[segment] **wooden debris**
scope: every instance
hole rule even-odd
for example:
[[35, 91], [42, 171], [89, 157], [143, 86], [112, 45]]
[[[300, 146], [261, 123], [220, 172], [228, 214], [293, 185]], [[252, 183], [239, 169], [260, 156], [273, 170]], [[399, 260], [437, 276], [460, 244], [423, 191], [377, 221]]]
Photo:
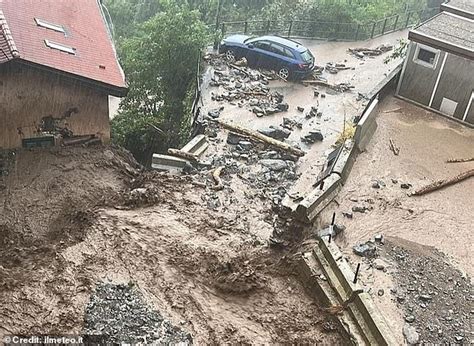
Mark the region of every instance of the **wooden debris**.
[[329, 83], [325, 81], [317, 80], [303, 80], [302, 83], [307, 84], [313, 85], [326, 87], [333, 90], [340, 92], [344, 92], [349, 91], [349, 90], [354, 88], [354, 86], [348, 83], [332, 84]]
[[448, 186], [453, 185], [474, 176], [474, 169], [471, 169], [452, 178], [448, 179], [444, 179], [440, 180], [421, 188], [410, 195], [413, 196], [419, 196], [427, 194], [441, 189]]
[[470, 158], [463, 158], [453, 159], [449, 159], [445, 162], [448, 163], [462, 163], [474, 161], [474, 157]]
[[231, 124], [217, 118], [216, 122], [222, 126], [222, 127], [242, 135], [247, 136], [253, 139], [270, 145], [279, 149], [290, 153], [299, 157], [301, 157], [305, 155], [304, 151], [291, 146], [290, 145], [274, 139], [270, 137], [264, 135], [256, 131], [246, 128], [242, 127], [238, 125]]
[[401, 111], [401, 108], [396, 108], [394, 109], [386, 110], [381, 113], [397, 113]]
[[170, 148], [169, 150], [168, 148], [168, 153], [173, 156], [179, 157], [193, 162], [198, 161], [198, 157], [196, 155], [177, 149]]
[[364, 293], [362, 289], [357, 289], [353, 291], [348, 299], [340, 305], [332, 306], [328, 308], [325, 309], [327, 312], [333, 315], [337, 315], [343, 313], [343, 311], [347, 309], [348, 305], [353, 302], [354, 302], [360, 293]]
[[213, 171], [213, 178], [216, 184], [213, 188], [213, 190], [219, 191], [224, 189], [224, 186], [220, 177], [221, 174], [223, 169], [224, 169], [224, 166], [220, 166]]
[[391, 137], [389, 140], [390, 144], [390, 148], [393, 153], [397, 156], [398, 156], [400, 152], [400, 148], [395, 145], [393, 140], [392, 139]]

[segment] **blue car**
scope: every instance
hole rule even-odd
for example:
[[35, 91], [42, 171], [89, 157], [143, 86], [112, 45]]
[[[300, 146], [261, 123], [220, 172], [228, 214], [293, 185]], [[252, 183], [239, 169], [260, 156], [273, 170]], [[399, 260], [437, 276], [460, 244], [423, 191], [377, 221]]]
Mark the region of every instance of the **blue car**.
[[310, 50], [298, 42], [277, 36], [250, 37], [245, 35], [232, 35], [221, 42], [219, 49], [219, 53], [225, 53], [227, 58], [230, 60], [246, 58], [250, 67], [257, 68], [264, 68], [276, 71], [280, 77], [286, 80], [301, 78], [311, 73], [314, 68], [315, 59]]

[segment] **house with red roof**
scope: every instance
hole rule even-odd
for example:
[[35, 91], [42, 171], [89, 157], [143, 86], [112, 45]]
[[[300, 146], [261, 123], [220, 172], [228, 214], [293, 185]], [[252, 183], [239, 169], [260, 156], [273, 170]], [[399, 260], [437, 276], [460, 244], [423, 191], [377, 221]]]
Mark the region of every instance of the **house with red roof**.
[[79, 0], [75, 1], [57, 0], [0, 0], [0, 148], [9, 149], [37, 143], [50, 143], [49, 139], [73, 138], [79, 136], [94, 136], [106, 143], [110, 138], [109, 107], [109, 95], [120, 97], [126, 96], [127, 88], [124, 74], [119, 63], [100, 0]]

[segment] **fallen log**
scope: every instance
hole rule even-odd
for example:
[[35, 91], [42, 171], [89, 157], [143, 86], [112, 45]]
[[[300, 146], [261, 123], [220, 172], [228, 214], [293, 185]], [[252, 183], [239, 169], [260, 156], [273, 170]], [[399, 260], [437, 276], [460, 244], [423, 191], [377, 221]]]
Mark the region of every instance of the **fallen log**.
[[440, 180], [421, 188], [413, 193], [409, 196], [419, 196], [427, 194], [451, 185], [453, 185], [474, 176], [474, 169], [471, 169], [454, 177], [454, 178]]
[[390, 148], [394, 154], [394, 155], [398, 156], [400, 152], [400, 148], [395, 145], [391, 137], [389, 140], [390, 144]]
[[291, 146], [290, 145], [274, 139], [253, 130], [236, 125], [231, 124], [221, 120], [217, 119], [216, 122], [224, 128], [245, 136], [247, 136], [257, 141], [265, 143], [282, 150], [290, 153], [299, 157], [301, 157], [305, 155], [304, 151]]
[[467, 162], [474, 161], [474, 157], [470, 158], [465, 158], [453, 159], [449, 159], [445, 162], [450, 163], [462, 163]]
[[213, 188], [213, 190], [219, 191], [225, 188], [220, 177], [221, 174], [223, 169], [224, 169], [224, 166], [220, 166], [213, 171], [213, 178], [216, 184]]
[[177, 149], [170, 148], [169, 150], [168, 148], [168, 154], [188, 160], [193, 162], [198, 161], [198, 157], [196, 155]]

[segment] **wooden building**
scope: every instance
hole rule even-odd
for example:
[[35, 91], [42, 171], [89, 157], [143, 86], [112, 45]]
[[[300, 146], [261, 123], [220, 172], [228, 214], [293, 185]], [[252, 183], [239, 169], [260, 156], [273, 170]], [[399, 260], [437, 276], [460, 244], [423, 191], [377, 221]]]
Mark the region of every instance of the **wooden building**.
[[122, 97], [127, 91], [124, 75], [117, 59], [115, 49], [103, 13], [99, 0], [64, 1], [50, 0], [33, 1], [28, 0], [1, 0], [0, 5], [0, 148], [6, 149], [20, 147], [27, 139], [57, 136], [66, 136], [94, 135], [106, 142], [110, 139], [109, 110], [108, 100], [110, 95]]
[[442, 6], [443, 11], [410, 31], [408, 36], [409, 40], [407, 55], [397, 89], [398, 96], [434, 111], [468, 124], [474, 124], [474, 21], [472, 17], [474, 10], [474, 0], [452, 0]]

